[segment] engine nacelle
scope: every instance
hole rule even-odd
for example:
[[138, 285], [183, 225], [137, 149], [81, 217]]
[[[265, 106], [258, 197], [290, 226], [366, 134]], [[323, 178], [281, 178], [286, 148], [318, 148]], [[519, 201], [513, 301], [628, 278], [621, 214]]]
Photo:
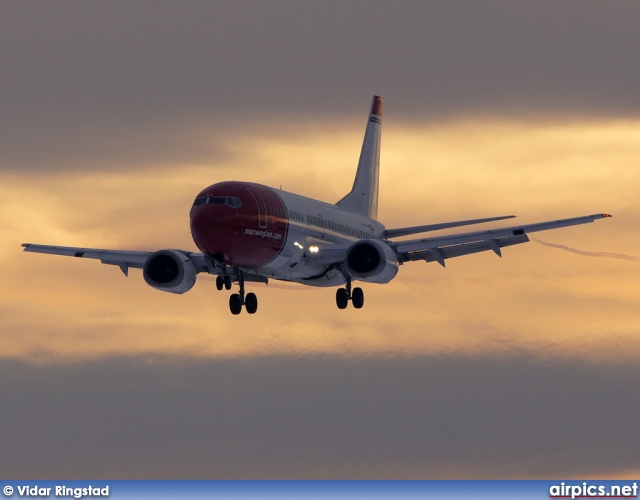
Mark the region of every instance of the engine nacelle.
[[182, 294], [190, 290], [195, 284], [197, 272], [194, 265], [185, 254], [175, 250], [161, 250], [150, 255], [145, 263], [143, 270], [143, 275], [146, 283], [152, 287], [162, 291], [179, 294]]
[[348, 273], [352, 278], [367, 282], [380, 283], [387, 283], [393, 279], [397, 274], [399, 265], [396, 254], [388, 245], [378, 240], [362, 240], [355, 243], [348, 249], [345, 261]]

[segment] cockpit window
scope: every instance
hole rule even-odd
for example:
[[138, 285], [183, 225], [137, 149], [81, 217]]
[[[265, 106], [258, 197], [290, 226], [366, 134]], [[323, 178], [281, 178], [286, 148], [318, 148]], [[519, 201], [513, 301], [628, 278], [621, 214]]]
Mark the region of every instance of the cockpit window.
[[210, 196], [196, 198], [194, 202], [194, 206], [206, 204], [226, 205], [235, 208], [239, 208], [242, 204], [241, 200], [237, 197], [211, 196]]

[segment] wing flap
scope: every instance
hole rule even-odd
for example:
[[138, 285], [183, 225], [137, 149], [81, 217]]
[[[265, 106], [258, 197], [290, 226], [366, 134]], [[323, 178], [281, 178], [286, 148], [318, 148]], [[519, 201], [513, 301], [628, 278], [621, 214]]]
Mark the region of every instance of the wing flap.
[[501, 248], [530, 241], [526, 233], [529, 233], [589, 223], [602, 218], [612, 217], [608, 214], [595, 214], [591, 215], [512, 227], [483, 231], [451, 235], [398, 242], [388, 242], [395, 251], [400, 262], [419, 260], [435, 261], [444, 266], [446, 259], [479, 252], [491, 250], [501, 257]]
[[611, 216], [607, 214], [596, 214], [591, 215], [532, 224], [491, 230], [451, 235], [390, 243], [397, 253], [403, 253], [412, 252], [434, 248], [438, 248], [477, 242], [485, 242], [489, 240], [522, 235], [533, 232], [553, 229], [594, 222], [595, 220]]
[[523, 243], [530, 241], [527, 234], [513, 236], [484, 241], [446, 247], [438, 247], [419, 251], [409, 252], [402, 254], [403, 261], [411, 261], [424, 260], [427, 262], [432, 262], [436, 261], [444, 267], [444, 260], [465, 255], [491, 250], [500, 256], [499, 249], [505, 247]]

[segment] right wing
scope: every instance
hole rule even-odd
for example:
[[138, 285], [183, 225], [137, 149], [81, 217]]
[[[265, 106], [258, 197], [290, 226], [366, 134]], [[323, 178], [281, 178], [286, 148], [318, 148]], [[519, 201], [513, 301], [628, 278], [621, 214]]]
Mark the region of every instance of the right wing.
[[586, 216], [490, 230], [396, 242], [386, 241], [396, 253], [400, 263], [408, 261], [424, 260], [428, 262], [435, 261], [444, 267], [446, 259], [479, 252], [491, 250], [501, 257], [501, 248], [530, 241], [526, 233], [535, 232], [589, 223], [602, 218], [612, 217], [608, 214], [595, 214]]
[[[155, 252], [149, 251], [134, 251], [99, 249], [31, 244], [23, 244], [24, 252], [29, 252], [100, 260], [102, 264], [117, 265], [127, 277], [129, 268], [136, 268], [143, 269], [147, 261]], [[224, 270], [220, 267], [211, 265], [202, 253], [195, 253], [182, 250], [172, 250], [185, 256], [193, 265], [197, 273], [205, 272], [214, 275], [228, 274], [236, 282], [239, 278], [238, 274], [234, 268], [228, 268]], [[268, 282], [267, 278], [251, 272], [243, 272], [242, 276], [245, 281]]]
[[103, 264], [118, 265], [123, 273], [128, 276], [128, 268], [143, 268], [146, 261], [153, 252], [145, 251], [130, 251], [97, 249], [46, 245], [30, 244], [23, 244], [24, 252], [30, 252], [56, 255], [69, 256], [79, 258], [87, 258], [100, 260]]

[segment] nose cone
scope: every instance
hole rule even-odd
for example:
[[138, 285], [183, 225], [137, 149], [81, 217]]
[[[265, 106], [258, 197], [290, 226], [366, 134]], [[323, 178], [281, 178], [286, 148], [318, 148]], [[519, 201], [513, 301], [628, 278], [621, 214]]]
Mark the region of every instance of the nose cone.
[[288, 230], [287, 209], [279, 195], [272, 189], [258, 184], [233, 181], [215, 184], [202, 191], [197, 197], [190, 213], [192, 236], [199, 249], [204, 253], [213, 257], [220, 262], [248, 269], [259, 269], [273, 261], [281, 252], [284, 247]]
[[191, 233], [195, 243], [203, 253], [214, 256], [219, 261], [223, 260], [230, 265], [234, 265], [234, 260], [230, 251], [237, 234], [241, 229], [245, 215], [242, 209], [242, 199], [238, 196], [231, 196], [235, 190], [231, 190], [222, 183], [211, 186], [200, 193], [196, 198], [190, 212]]

